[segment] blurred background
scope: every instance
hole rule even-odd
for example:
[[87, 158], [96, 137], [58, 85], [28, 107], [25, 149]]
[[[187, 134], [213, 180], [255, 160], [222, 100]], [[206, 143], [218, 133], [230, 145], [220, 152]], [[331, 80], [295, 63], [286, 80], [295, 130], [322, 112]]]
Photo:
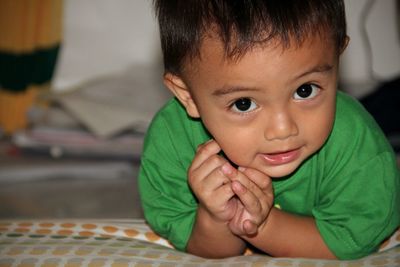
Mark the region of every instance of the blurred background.
[[[136, 186], [136, 181], [144, 133], [153, 115], [170, 96], [161, 83], [162, 61], [157, 27], [150, 0], [0, 0], [0, 218], [138, 218], [142, 217]], [[395, 150], [399, 153], [400, 139], [400, 23], [399, 0], [345, 0], [348, 23], [348, 31], [351, 41], [342, 58], [340, 88], [359, 99], [375, 117], [387, 135]]]

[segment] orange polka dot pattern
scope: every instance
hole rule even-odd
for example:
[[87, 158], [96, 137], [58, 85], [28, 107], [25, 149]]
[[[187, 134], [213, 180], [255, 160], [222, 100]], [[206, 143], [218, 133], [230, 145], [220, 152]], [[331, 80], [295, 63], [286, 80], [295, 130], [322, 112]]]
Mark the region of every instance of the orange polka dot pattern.
[[141, 220], [131, 220], [129, 223], [122, 221], [113, 222], [113, 224], [101, 223], [90, 223], [82, 221], [78, 222], [62, 222], [58, 221], [46, 222], [0, 222], [0, 233], [5, 233], [3, 232], [37, 235], [49, 235], [55, 237], [72, 236], [77, 239], [79, 238], [92, 237], [97, 236], [107, 238], [133, 238], [158, 244], [172, 248], [172, 245], [167, 241], [156, 234]]
[[43, 266], [48, 267], [65, 266], [70, 267], [91, 266], [111, 266], [115, 267], [130, 266], [240, 266], [265, 266], [269, 267], [286, 266], [346, 267], [379, 266], [400, 266], [400, 229], [389, 239], [384, 242], [379, 253], [376, 253], [362, 259], [353, 261], [331, 261], [304, 259], [294, 259], [274, 258], [262, 255], [252, 254], [220, 260], [205, 259], [174, 250], [168, 242], [153, 232], [143, 220], [104, 221], [92, 221], [74, 220], [72, 221], [0, 221], [0, 267], [12, 266], [25, 267]]

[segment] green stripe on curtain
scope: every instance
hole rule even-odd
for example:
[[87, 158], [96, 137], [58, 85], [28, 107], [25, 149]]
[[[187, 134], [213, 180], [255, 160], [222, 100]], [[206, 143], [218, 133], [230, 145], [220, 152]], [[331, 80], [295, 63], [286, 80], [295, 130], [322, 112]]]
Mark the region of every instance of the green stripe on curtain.
[[61, 45], [57, 45], [47, 49], [39, 49], [29, 53], [13, 54], [0, 51], [0, 87], [9, 90], [17, 92], [25, 90], [30, 84], [36, 84], [38, 85], [46, 83], [50, 81], [53, 75], [58, 53]]

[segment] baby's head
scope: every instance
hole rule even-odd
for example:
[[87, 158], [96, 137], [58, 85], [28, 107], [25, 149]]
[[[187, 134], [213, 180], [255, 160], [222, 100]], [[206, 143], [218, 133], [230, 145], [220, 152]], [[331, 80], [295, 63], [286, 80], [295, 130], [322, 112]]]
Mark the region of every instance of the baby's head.
[[164, 82], [179, 100], [192, 118], [199, 118], [230, 160], [239, 166], [257, 169], [272, 177], [282, 177], [288, 175], [298, 168], [302, 162], [321, 148], [327, 139], [332, 129], [334, 120], [338, 66], [340, 54], [347, 44], [346, 27], [343, 2], [338, 0], [288, 1], [237, 1], [227, 0], [223, 1], [187, 0], [178, 1], [158, 0], [156, 4], [160, 27], [165, 66]]
[[216, 33], [223, 43], [226, 55], [230, 57], [239, 56], [258, 44], [267, 42], [272, 40], [279, 41], [281, 45], [287, 47], [300, 44], [309, 37], [313, 37], [317, 34], [328, 34], [339, 53], [346, 45], [347, 40], [345, 12], [343, 0], [312, 0], [306, 1], [288, 0], [233, 0], [154, 0], [159, 23], [161, 42], [164, 59], [165, 71], [175, 74], [180, 74], [183, 70], [186, 63], [200, 55], [200, 49], [205, 36], [211, 32]]

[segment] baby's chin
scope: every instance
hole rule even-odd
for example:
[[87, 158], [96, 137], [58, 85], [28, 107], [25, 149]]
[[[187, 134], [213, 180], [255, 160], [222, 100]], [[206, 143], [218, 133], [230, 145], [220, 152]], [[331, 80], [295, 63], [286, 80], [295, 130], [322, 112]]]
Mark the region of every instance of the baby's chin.
[[274, 180], [285, 179], [289, 178], [291, 174], [292, 174], [297, 170], [298, 166], [297, 164], [283, 164], [285, 165], [273, 166], [264, 166], [266, 165], [260, 166], [249, 166], [249, 168], [253, 168], [263, 173], [267, 176]]
[[270, 165], [264, 164], [264, 162], [257, 160], [255, 160], [248, 162], [242, 160], [234, 161], [230, 160], [230, 162], [235, 168], [239, 168], [239, 167], [255, 169], [255, 170], [259, 171], [269, 177], [273, 179], [285, 179], [289, 177], [290, 175], [296, 171], [301, 163], [301, 161], [300, 160], [296, 160], [292, 162], [286, 164], [278, 165]]

